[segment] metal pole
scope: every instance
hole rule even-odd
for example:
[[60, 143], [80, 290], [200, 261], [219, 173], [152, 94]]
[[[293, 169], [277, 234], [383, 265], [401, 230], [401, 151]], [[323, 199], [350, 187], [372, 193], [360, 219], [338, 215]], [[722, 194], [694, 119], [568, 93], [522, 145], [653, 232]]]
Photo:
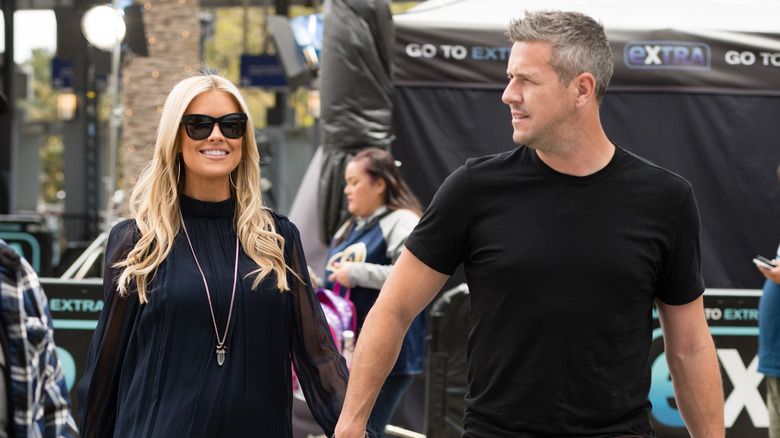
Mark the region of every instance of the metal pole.
[[[119, 71], [121, 52], [121, 40], [116, 34], [116, 30], [112, 52], [110, 83], [111, 97], [111, 113], [109, 125], [109, 133], [107, 157], [107, 174], [104, 181], [105, 193], [105, 206], [104, 231], [109, 232], [112, 226], [114, 205], [113, 198], [115, 189], [116, 175], [116, 158], [118, 146], [118, 132], [121, 122], [122, 110], [119, 104]], [[119, 17], [119, 9], [118, 0], [113, 0], [112, 6]]]
[[14, 46], [14, 13], [16, 9], [16, 0], [1, 0], [3, 15], [5, 50], [2, 56], [2, 66], [0, 70], [0, 82], [2, 82], [2, 92], [7, 100], [7, 114], [0, 114], [0, 214], [13, 214], [15, 209], [16, 187], [16, 173], [14, 164], [16, 160], [17, 149], [16, 120], [16, 103]]

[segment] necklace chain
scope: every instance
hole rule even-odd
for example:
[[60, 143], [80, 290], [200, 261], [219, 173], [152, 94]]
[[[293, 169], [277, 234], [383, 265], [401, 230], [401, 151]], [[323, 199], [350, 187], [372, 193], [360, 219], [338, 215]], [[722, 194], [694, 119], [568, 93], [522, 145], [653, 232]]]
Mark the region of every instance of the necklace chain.
[[237, 275], [239, 248], [239, 239], [237, 234], [236, 239], [236, 246], [235, 261], [233, 285], [228, 317], [224, 334], [221, 339], [219, 333], [210, 295], [210, 291], [204, 274], [196, 255], [181, 213], [180, 211], [180, 217], [182, 226], [194, 259], [202, 278], [205, 287], [212, 319], [217, 339], [217, 344], [216, 348], [218, 364], [222, 367], [226, 351], [225, 343], [230, 325], [235, 295], [237, 280]]

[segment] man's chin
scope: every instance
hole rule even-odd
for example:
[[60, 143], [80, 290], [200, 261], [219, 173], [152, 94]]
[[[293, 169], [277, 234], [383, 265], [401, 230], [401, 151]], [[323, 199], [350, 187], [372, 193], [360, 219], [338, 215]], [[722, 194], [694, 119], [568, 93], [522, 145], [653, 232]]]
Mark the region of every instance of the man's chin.
[[522, 134], [515, 132], [512, 138], [515, 143], [519, 145], [524, 144], [524, 137]]

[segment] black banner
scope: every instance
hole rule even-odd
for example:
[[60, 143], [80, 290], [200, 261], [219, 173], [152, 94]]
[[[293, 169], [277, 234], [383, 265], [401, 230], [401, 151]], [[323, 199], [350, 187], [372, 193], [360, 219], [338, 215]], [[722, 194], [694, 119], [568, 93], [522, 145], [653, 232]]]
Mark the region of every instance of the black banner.
[[[687, 31], [668, 29], [637, 31], [607, 29], [615, 61], [615, 72], [610, 85], [611, 89], [632, 88], [655, 88], [705, 91], [726, 90], [780, 94], [780, 35], [723, 31]], [[487, 87], [504, 88], [506, 81], [506, 63], [510, 53], [511, 45], [504, 29], [429, 28], [406, 25], [401, 21], [398, 25], [395, 50], [396, 68], [395, 82], [399, 85], [415, 85]]]
[[[780, 109], [780, 95], [773, 96], [745, 93], [689, 93], [665, 91], [616, 91], [610, 87], [601, 106], [601, 119], [608, 137], [617, 145], [681, 176], [692, 184], [701, 215], [702, 267], [707, 288], [758, 289], [765, 280], [751, 261], [756, 254], [771, 256], [776, 253], [780, 235], [777, 219], [780, 215], [780, 186], [776, 174], [780, 158], [780, 124], [777, 120]], [[426, 204], [447, 176], [469, 158], [507, 151], [517, 147], [512, 141], [511, 115], [507, 105], [501, 101], [502, 88], [443, 87], [432, 86], [397, 86], [395, 96], [394, 130], [397, 137], [390, 152], [403, 163], [401, 170], [414, 193]]]

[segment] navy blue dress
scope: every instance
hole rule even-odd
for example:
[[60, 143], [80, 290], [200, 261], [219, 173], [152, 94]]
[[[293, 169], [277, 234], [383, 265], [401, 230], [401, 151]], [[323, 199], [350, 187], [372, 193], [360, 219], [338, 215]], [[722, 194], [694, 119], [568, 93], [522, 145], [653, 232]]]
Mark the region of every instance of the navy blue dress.
[[[117, 437], [292, 437], [291, 415], [293, 363], [314, 417], [328, 435], [332, 433], [345, 396], [348, 371], [330, 336], [329, 328], [310, 284], [298, 231], [287, 218], [274, 214], [278, 233], [285, 238], [284, 250], [291, 290], [279, 293], [273, 274], [252, 291], [253, 276], [247, 277], [257, 266], [241, 249], [235, 300], [226, 343], [227, 351], [223, 367], [216, 360], [216, 336], [204, 285], [183, 231], [176, 237], [173, 250], [155, 273], [147, 303], [139, 305], [137, 296], [119, 297], [115, 288], [119, 270], [110, 266], [125, 257], [134, 242], [135, 222], [129, 219], [114, 226], [107, 245], [104, 290], [105, 304], [91, 343], [85, 375], [77, 387], [82, 436]], [[233, 282], [236, 236], [233, 221], [234, 200], [213, 203], [199, 201], [182, 196], [180, 205], [189, 235], [208, 283], [219, 334], [223, 336], [228, 316]]]

